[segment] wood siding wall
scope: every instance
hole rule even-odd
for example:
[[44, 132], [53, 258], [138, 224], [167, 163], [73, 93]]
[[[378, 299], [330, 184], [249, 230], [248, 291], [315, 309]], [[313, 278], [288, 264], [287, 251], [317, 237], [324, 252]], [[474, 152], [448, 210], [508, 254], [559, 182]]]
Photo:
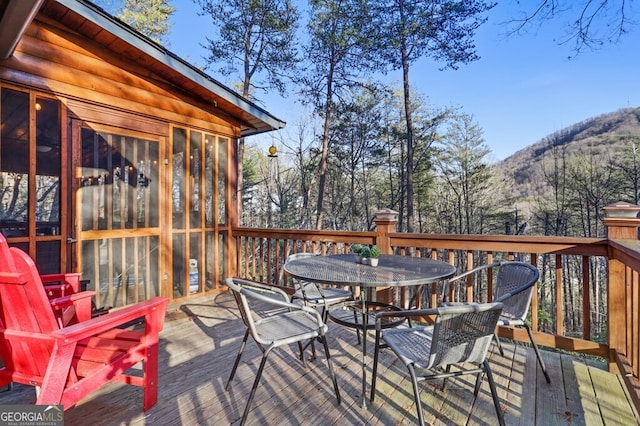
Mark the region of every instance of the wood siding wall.
[[[118, 56], [96, 43], [83, 37], [44, 18], [39, 18], [29, 28], [12, 57], [0, 63], [0, 78], [8, 82], [42, 90], [70, 99], [76, 99], [86, 103], [95, 103], [112, 107], [114, 111], [118, 110], [168, 122], [178, 123], [232, 137], [239, 136], [239, 130], [230, 117], [219, 114], [214, 116], [215, 106], [202, 104], [185, 93], [165, 82], [161, 77], [131, 63], [121, 60]], [[128, 128], [139, 129], [135, 123], [128, 123], [114, 113], [115, 124], [134, 126]]]

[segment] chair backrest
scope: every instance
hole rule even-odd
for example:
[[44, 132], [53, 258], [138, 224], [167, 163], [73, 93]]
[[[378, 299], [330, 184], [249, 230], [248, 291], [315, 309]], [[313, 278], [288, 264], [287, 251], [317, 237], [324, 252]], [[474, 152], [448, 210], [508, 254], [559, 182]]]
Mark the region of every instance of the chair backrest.
[[[0, 279], [0, 320], [4, 329], [37, 334], [48, 334], [60, 328], [55, 318], [35, 264], [31, 258], [23, 251], [14, 247], [9, 247], [4, 237], [0, 234], [0, 271], [2, 275]], [[0, 347], [0, 356], [6, 368], [26, 375], [43, 376], [50, 357], [53, 343], [48, 345], [26, 341], [19, 345], [12, 344], [1, 338]]]
[[4, 237], [0, 236], [0, 270], [4, 273], [16, 273], [21, 275], [18, 281], [22, 283], [14, 283], [0, 282], [0, 317], [5, 328], [38, 333], [50, 333], [60, 328], [56, 320], [36, 266], [32, 259], [23, 251], [15, 247], [9, 247]]
[[539, 272], [537, 268], [531, 264], [524, 262], [511, 261], [501, 263], [499, 267], [495, 284], [493, 301], [504, 303], [503, 315], [524, 321], [527, 316], [533, 293], [535, 284], [539, 278]]
[[313, 256], [317, 256], [317, 254], [309, 252], [302, 252], [298, 253], [295, 253], [288, 256], [285, 262], [287, 262], [292, 261], [297, 259], [313, 257]]
[[254, 339], [259, 340], [256, 327], [256, 317], [260, 318], [268, 315], [269, 312], [281, 311], [283, 308], [276, 308], [266, 313], [257, 305], [261, 302], [265, 302], [270, 303], [272, 309], [274, 301], [279, 302], [289, 302], [288, 296], [278, 288], [237, 278], [226, 278], [225, 283], [232, 291], [245, 326], [248, 327]]
[[[285, 261], [285, 264], [292, 261], [299, 259], [313, 257], [319, 255], [311, 252], [301, 252], [299, 253], [295, 253], [288, 256]], [[293, 284], [294, 284], [294, 289], [304, 291], [304, 286], [308, 285], [313, 283], [296, 279], [292, 279]], [[285, 272], [282, 270], [283, 274]]]
[[494, 333], [503, 307], [502, 303], [487, 303], [485, 304], [459, 304], [439, 307], [434, 326], [429, 362], [426, 368], [431, 368], [464, 362], [474, 363], [478, 364], [483, 362], [493, 338]]

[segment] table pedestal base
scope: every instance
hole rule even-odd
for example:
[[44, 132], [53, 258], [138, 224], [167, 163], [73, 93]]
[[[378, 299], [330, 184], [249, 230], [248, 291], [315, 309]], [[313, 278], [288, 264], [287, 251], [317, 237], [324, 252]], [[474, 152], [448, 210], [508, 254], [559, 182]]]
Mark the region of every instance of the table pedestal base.
[[[329, 316], [332, 321], [344, 326], [357, 329], [362, 331], [362, 407], [366, 408], [366, 352], [367, 330], [375, 329], [375, 316], [376, 312], [387, 311], [401, 311], [399, 307], [392, 305], [379, 302], [361, 300], [348, 303], [330, 311]], [[399, 326], [406, 321], [406, 318], [396, 318], [391, 317], [383, 319], [382, 328], [390, 328]]]

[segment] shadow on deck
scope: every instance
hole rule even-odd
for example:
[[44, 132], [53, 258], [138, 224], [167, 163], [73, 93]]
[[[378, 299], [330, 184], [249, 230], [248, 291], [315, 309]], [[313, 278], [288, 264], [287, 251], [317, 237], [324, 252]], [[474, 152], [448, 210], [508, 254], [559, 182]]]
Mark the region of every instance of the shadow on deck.
[[[139, 388], [118, 384], [110, 384], [65, 413], [65, 425], [119, 425], [217, 425], [238, 423], [260, 361], [260, 352], [255, 344], [249, 344], [229, 392], [224, 387], [244, 331], [232, 296], [226, 292], [173, 306], [161, 335], [159, 403], [146, 413], [142, 411], [142, 392]], [[257, 425], [414, 424], [417, 420], [410, 382], [404, 366], [388, 351], [382, 351], [376, 401], [366, 409], [361, 408], [361, 354], [354, 331], [330, 322], [329, 339], [342, 396], [342, 404], [338, 406], [328, 377], [326, 363], [319, 345], [318, 358], [305, 369], [296, 357], [296, 347], [275, 350], [271, 355], [249, 414], [248, 423]], [[507, 425], [547, 425], [551, 424], [592, 425], [629, 425], [638, 423], [619, 377], [604, 370], [605, 365], [592, 360], [543, 350], [543, 356], [552, 379], [550, 386], [539, 370], [533, 350], [522, 344], [506, 343], [503, 358], [493, 346], [490, 359]], [[473, 377], [464, 376], [447, 381], [446, 393], [440, 391], [441, 382], [423, 382], [422, 396], [425, 420], [429, 424], [475, 425], [496, 423], [495, 412], [487, 382], [483, 383], [477, 399], [473, 398]], [[10, 391], [0, 393], [0, 404], [32, 404], [35, 400], [35, 388], [17, 385]]]

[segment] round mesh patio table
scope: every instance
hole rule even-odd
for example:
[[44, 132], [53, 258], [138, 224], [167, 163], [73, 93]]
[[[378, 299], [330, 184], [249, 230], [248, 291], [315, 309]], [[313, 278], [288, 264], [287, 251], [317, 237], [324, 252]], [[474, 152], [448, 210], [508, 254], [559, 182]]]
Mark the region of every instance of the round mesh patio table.
[[[357, 263], [355, 254], [343, 254], [345, 255], [311, 256], [291, 260], [284, 265], [284, 270], [287, 275], [300, 280], [335, 286], [357, 286], [361, 288], [360, 305], [360, 313], [368, 312], [368, 308], [380, 308], [383, 304], [385, 309], [401, 309], [393, 306], [375, 302], [367, 301], [367, 292], [369, 288], [384, 287], [418, 286], [428, 284], [448, 278], [454, 275], [456, 271], [454, 266], [446, 262], [425, 258], [395, 255], [380, 255], [378, 267]], [[362, 335], [362, 406], [366, 408], [366, 330], [373, 327], [369, 325], [373, 312], [366, 315], [361, 315], [361, 321], [354, 317], [353, 311], [330, 313], [333, 320], [338, 316], [338, 322], [350, 326], [361, 325]]]

